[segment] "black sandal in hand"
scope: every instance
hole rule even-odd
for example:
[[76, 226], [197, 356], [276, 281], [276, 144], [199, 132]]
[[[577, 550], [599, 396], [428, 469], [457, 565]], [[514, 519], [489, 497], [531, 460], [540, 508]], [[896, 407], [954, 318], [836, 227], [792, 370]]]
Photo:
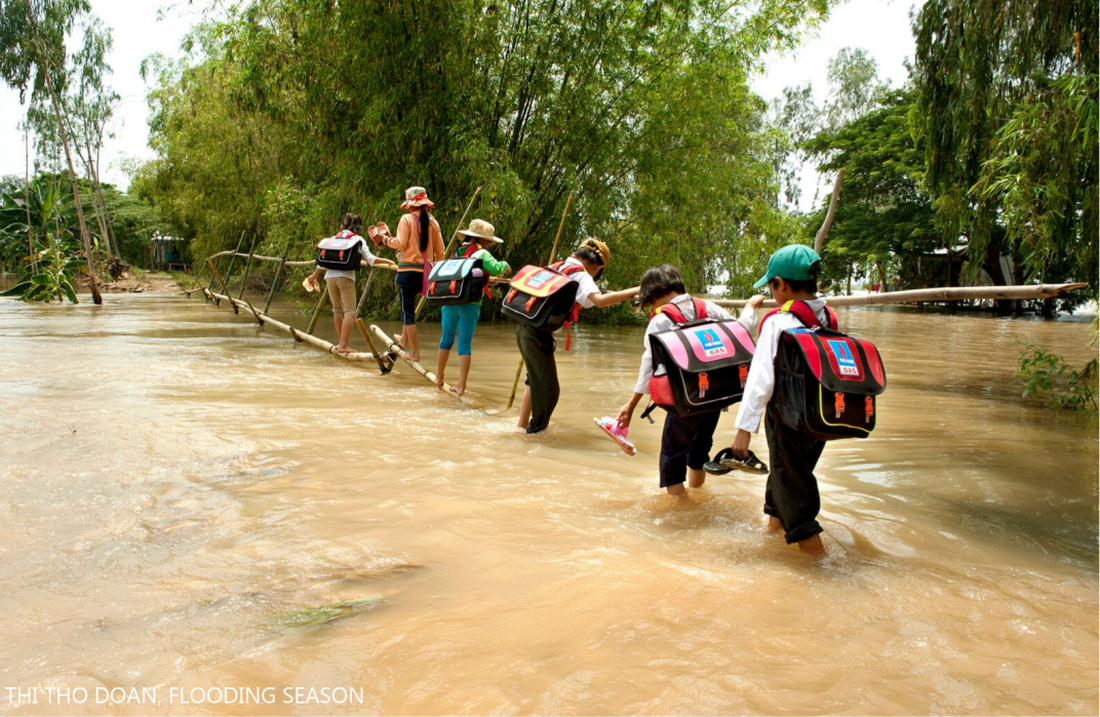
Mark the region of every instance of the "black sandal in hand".
[[752, 474], [759, 475], [765, 475], [769, 473], [769, 468], [749, 449], [745, 458], [740, 458], [733, 454], [732, 449], [726, 449], [729, 453], [728, 457], [723, 457], [721, 452], [716, 458], [721, 465], [732, 470], [738, 470]]

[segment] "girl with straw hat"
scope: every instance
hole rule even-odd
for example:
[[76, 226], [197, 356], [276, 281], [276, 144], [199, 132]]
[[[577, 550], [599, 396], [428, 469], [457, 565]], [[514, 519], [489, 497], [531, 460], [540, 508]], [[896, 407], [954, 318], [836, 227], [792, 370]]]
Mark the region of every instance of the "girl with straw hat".
[[[445, 370], [457, 332], [460, 364], [460, 378], [454, 389], [455, 395], [462, 396], [465, 391], [472, 360], [471, 353], [472, 338], [480, 315], [481, 296], [468, 304], [451, 304], [442, 306], [442, 335], [440, 340], [436, 375], [438, 386], [443, 387]], [[488, 246], [502, 243], [502, 239], [496, 236], [494, 226], [488, 222], [480, 219], [472, 219], [469, 228], [458, 232], [468, 238], [456, 252], [456, 256], [481, 260], [483, 269], [492, 277], [512, 272], [507, 262], [497, 260], [488, 250]], [[490, 295], [487, 283], [483, 294]]]
[[418, 338], [416, 324], [416, 310], [417, 296], [425, 292], [425, 283], [431, 264], [444, 258], [445, 249], [439, 224], [428, 212], [434, 206], [423, 187], [413, 186], [406, 189], [404, 202], [400, 207], [408, 212], [399, 221], [396, 238], [392, 237], [385, 231], [372, 237], [386, 246], [399, 252], [398, 272], [396, 282], [399, 291], [402, 333], [396, 337], [406, 359], [416, 362], [420, 361]]

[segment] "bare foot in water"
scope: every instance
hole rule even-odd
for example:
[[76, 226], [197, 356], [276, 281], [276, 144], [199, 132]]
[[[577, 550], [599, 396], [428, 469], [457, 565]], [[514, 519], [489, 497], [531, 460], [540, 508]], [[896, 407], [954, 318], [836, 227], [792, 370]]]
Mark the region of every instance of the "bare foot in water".
[[765, 531], [770, 534], [778, 533], [782, 531], [782, 526], [780, 522], [776, 517], [767, 514], [766, 518]]
[[444, 374], [441, 373], [437, 375], [436, 379], [435, 384], [439, 389], [443, 390], [444, 385], [445, 381]]
[[453, 387], [454, 394], [458, 397], [462, 397], [466, 390], [464, 385], [460, 385]]
[[335, 352], [341, 354], [345, 354], [354, 353], [354, 350], [347, 346], [335, 346]]
[[807, 539], [800, 541], [797, 543], [800, 550], [815, 558], [822, 558], [827, 556], [827, 552], [821, 539], [820, 533]]

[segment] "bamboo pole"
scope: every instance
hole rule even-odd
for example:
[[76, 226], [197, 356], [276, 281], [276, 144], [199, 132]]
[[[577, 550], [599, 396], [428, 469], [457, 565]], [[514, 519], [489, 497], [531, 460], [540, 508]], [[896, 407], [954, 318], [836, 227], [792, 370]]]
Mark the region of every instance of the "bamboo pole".
[[[194, 281], [190, 289], [186, 292], [189, 296], [195, 290], [199, 283], [199, 278], [201, 277], [201, 273], [206, 269], [205, 264], [200, 265], [199, 273], [195, 277]], [[223, 228], [222, 236], [219, 245], [219, 249], [224, 247], [224, 243], [226, 230]]]
[[277, 268], [269, 294], [266, 300], [264, 309], [262, 313], [265, 315], [268, 313], [270, 305], [277, 287], [282, 270], [286, 263], [286, 259], [293, 240], [288, 240], [281, 259]]
[[[227, 295], [229, 294], [228, 287], [229, 281], [230, 281], [233, 269], [247, 230], [243, 230], [238, 242], [237, 248], [231, 256], [230, 263], [223, 281], [223, 287]], [[239, 312], [238, 308], [235, 303], [232, 306], [235, 314]]]
[[[262, 323], [273, 326], [286, 332], [298, 342], [307, 343], [335, 356], [353, 362], [361, 362], [374, 361], [375, 357], [371, 353], [361, 352], [352, 352], [344, 354], [335, 352], [335, 345], [318, 337], [305, 333], [260, 312], [256, 312]], [[230, 296], [209, 291], [211, 299], [223, 299], [248, 309], [248, 302], [236, 299]]]
[[[212, 279], [217, 278], [222, 285], [224, 294], [228, 295], [228, 289], [225, 280], [217, 270], [215, 264], [211, 259], [207, 261], [212, 273]], [[207, 293], [211, 295], [215, 302], [215, 306], [220, 306], [220, 296], [207, 290]], [[239, 313], [235, 305], [233, 307], [235, 313]]]
[[388, 362], [383, 359], [372, 340], [364, 322], [361, 317], [360, 313], [366, 299], [373, 279], [375, 267], [373, 265], [370, 269], [361, 292], [360, 299], [357, 305], [356, 310], [355, 322], [358, 329], [370, 351], [375, 356], [381, 374], [386, 374], [393, 368], [393, 364], [392, 360]]
[[445, 382], [441, 386], [436, 384], [437, 378], [435, 374], [427, 370], [418, 362], [413, 362], [403, 355], [398, 344], [379, 327], [372, 324], [370, 328], [384, 345], [395, 355], [401, 357], [406, 363], [435, 387], [448, 394], [469, 408], [478, 408], [467, 396], [459, 396], [455, 394], [453, 388]]
[[249, 252], [244, 274], [242, 279], [238, 296], [238, 300], [242, 298], [245, 290], [245, 286], [248, 278], [253, 257], [253, 252], [254, 246], [257, 236], [254, 234], [252, 242], [250, 242]]
[[326, 281], [326, 286], [319, 297], [306, 331], [307, 334], [312, 334], [319, 316], [319, 313], [328, 295], [328, 287]]
[[[1074, 290], [1086, 287], [1088, 283], [1071, 283], [1069, 284], [1050, 284], [962, 287], [941, 287], [891, 292], [858, 296], [844, 296], [826, 297], [829, 305], [834, 307], [855, 306], [886, 305], [921, 302], [948, 302], [966, 300], [1047, 299]], [[714, 303], [725, 308], [742, 308], [747, 302], [743, 300], [715, 300]], [[763, 308], [777, 307], [775, 300], [767, 300], [761, 304]]]
[[[554, 262], [554, 258], [557, 252], [565, 221], [571, 207], [573, 199], [573, 192], [570, 192], [569, 196], [559, 224], [559, 227], [546, 264], [548, 266]], [[514, 405], [514, 399], [518, 389], [519, 380], [524, 367], [524, 361], [521, 355], [514, 379], [513, 384], [507, 404], [503, 410], [508, 410]]]
[[[458, 240], [459, 232], [464, 226], [472, 207], [480, 194], [482, 187], [478, 186], [468, 204], [446, 248], [445, 248], [443, 260], [450, 256]], [[426, 304], [426, 297], [422, 295], [415, 310], [414, 319], [419, 317]]]

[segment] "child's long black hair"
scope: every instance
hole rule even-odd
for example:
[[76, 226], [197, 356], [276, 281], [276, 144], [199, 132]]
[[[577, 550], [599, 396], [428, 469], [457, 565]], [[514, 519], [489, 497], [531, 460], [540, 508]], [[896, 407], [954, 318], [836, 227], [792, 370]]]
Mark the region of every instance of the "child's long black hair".
[[419, 220], [420, 228], [419, 247], [422, 254], [426, 249], [429, 242], [430, 216], [426, 205], [422, 205], [419, 212], [420, 216]]

